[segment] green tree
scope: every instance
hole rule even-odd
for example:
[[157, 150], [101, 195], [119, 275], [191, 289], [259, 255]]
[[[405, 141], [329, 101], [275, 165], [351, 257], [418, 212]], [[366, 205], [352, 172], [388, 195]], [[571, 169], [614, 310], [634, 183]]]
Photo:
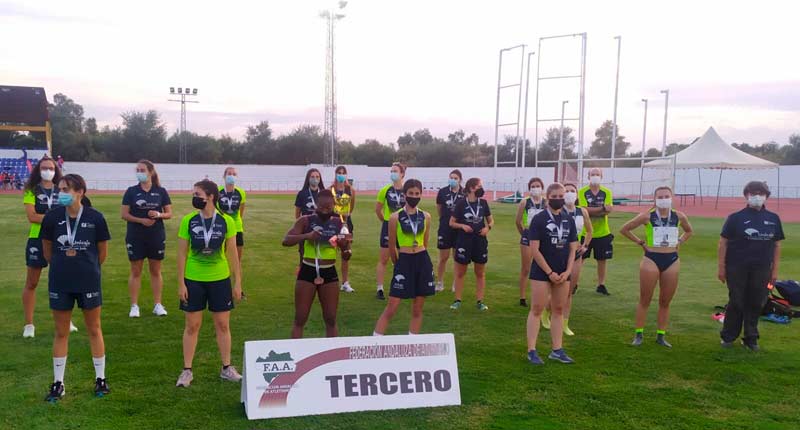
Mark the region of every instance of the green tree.
[[373, 139], [369, 139], [360, 145], [356, 146], [353, 152], [353, 163], [371, 166], [389, 166], [395, 159], [395, 149], [388, 145], [383, 145], [378, 141]]
[[[559, 154], [559, 149], [561, 137], [560, 132], [560, 127], [554, 127], [546, 130], [544, 138], [540, 144], [538, 150], [538, 161], [554, 161], [558, 160]], [[573, 134], [573, 130], [569, 127], [564, 127], [563, 146], [563, 159], [573, 159], [577, 158], [577, 154], [575, 150], [576, 146], [576, 140]], [[532, 164], [534, 158], [535, 148], [530, 148], [526, 156], [526, 165], [530, 159]]]
[[784, 154], [782, 161], [782, 164], [791, 165], [796, 165], [800, 164], [800, 134], [792, 134], [789, 138], [789, 144], [785, 147]]
[[[597, 158], [610, 158], [611, 154], [611, 144], [614, 125], [612, 121], [606, 120], [595, 132], [595, 138], [591, 144], [588, 153], [590, 157]], [[619, 134], [619, 127], [617, 126], [616, 144], [614, 149], [616, 157], [623, 157], [630, 146], [629, 142], [625, 141], [625, 137]]]
[[[71, 154], [70, 159], [76, 159], [71, 156], [81, 151], [74, 151], [71, 147], [75, 145], [80, 135], [83, 131], [84, 115], [84, 108], [62, 93], [58, 93], [53, 96], [53, 103], [48, 105], [49, 117], [52, 129], [53, 150], [55, 154]], [[76, 160], [82, 160], [81, 157]]]
[[242, 150], [244, 157], [252, 163], [257, 164], [274, 164], [274, 152], [276, 148], [276, 144], [272, 138], [272, 132], [268, 121], [263, 121], [254, 126], [248, 126], [245, 134], [245, 138]]

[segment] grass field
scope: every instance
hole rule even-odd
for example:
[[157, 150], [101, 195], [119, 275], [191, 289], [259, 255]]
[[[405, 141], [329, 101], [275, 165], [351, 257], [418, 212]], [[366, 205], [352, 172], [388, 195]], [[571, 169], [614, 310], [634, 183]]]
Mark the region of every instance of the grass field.
[[[525, 325], [527, 310], [518, 306], [517, 284], [519, 255], [513, 205], [492, 205], [497, 224], [490, 236], [487, 293], [488, 312], [479, 313], [470, 305], [455, 313], [448, 309], [453, 296], [447, 290], [426, 302], [423, 332], [453, 332], [456, 337], [463, 406], [346, 414], [252, 422], [246, 420], [239, 399], [239, 385], [218, 380], [219, 362], [210, 315], [206, 316], [194, 365], [195, 381], [188, 390], [173, 387], [182, 365], [181, 344], [183, 317], [177, 307], [175, 257], [177, 220], [191, 208], [189, 196], [174, 196], [176, 218], [168, 223], [168, 256], [164, 265], [166, 318], [154, 317], [147, 278], [140, 302], [143, 318], [128, 319], [127, 262], [124, 244], [125, 226], [118, 216], [120, 196], [93, 196], [93, 202], [108, 218], [112, 234], [109, 257], [103, 271], [103, 326], [108, 355], [107, 374], [112, 392], [107, 398], [93, 398], [93, 373], [87, 338], [79, 312], [74, 319], [81, 331], [72, 335], [66, 376], [67, 396], [56, 405], [42, 401], [52, 378], [52, 321], [47, 304], [47, 282], [44, 274], [37, 293], [36, 339], [21, 338], [23, 322], [20, 296], [25, 274], [23, 249], [28, 227], [19, 196], [0, 196], [0, 228], [7, 240], [0, 254], [0, 323], [2, 327], [0, 350], [0, 429], [78, 428], [151, 429], [324, 429], [522, 429], [800, 429], [800, 382], [799, 327], [761, 323], [763, 352], [754, 355], [741, 349], [720, 350], [718, 334], [720, 325], [710, 318], [714, 305], [726, 304], [727, 290], [716, 279], [716, 245], [722, 219], [692, 219], [697, 234], [682, 250], [681, 285], [674, 300], [668, 337], [675, 347], [669, 351], [655, 345], [655, 308], [651, 308], [644, 347], [629, 347], [638, 292], [639, 248], [618, 238], [607, 284], [613, 296], [603, 297], [593, 291], [595, 264], [587, 264], [570, 323], [577, 335], [564, 344], [578, 364], [569, 366], [552, 363], [536, 369], [526, 362]], [[244, 287], [249, 299], [232, 312], [233, 363], [241, 368], [242, 344], [246, 340], [287, 338], [291, 329], [296, 248], [282, 248], [279, 242], [294, 218], [290, 196], [252, 196], [247, 206]], [[356, 239], [351, 282], [357, 292], [341, 298], [339, 310], [340, 335], [369, 335], [385, 304], [374, 299], [374, 272], [379, 225], [366, 198], [355, 214]], [[800, 224], [787, 225], [781, 278], [800, 278], [800, 246], [796, 245]], [[316, 304], [305, 335], [311, 337], [324, 335], [319, 309]], [[409, 307], [405, 304], [388, 334], [404, 334], [407, 330]], [[468, 278], [464, 302], [474, 304], [474, 279]], [[612, 229], [617, 230], [630, 214], [613, 214]], [[538, 348], [549, 352], [549, 335], [543, 331]], [[422, 207], [434, 209], [429, 198]], [[448, 269], [447, 286], [453, 271]]]

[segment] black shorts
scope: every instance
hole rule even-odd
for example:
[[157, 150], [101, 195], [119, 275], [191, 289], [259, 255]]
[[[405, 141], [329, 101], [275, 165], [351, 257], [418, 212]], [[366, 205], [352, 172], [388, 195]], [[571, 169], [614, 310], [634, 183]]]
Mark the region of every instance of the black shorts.
[[389, 296], [403, 299], [412, 299], [418, 297], [432, 296], [435, 292], [434, 276], [432, 263], [429, 255], [427, 251], [423, 251], [415, 254], [400, 253], [398, 260], [394, 267]]
[[[317, 272], [315, 266], [310, 265], [303, 262], [297, 275], [297, 280], [308, 282], [313, 284], [317, 276]], [[335, 265], [327, 268], [320, 268], [319, 273], [323, 280], [323, 285], [326, 284], [339, 281], [337, 271]]]
[[[535, 261], [534, 261], [531, 266], [529, 277], [529, 279], [539, 281], [550, 282], [550, 280], [546, 273], [537, 265]], [[555, 270], [556, 273], [559, 274], [563, 272], [563, 270], [559, 271], [560, 270]]]
[[166, 240], [166, 235], [165, 231], [162, 227], [161, 229], [143, 232], [145, 231], [128, 230], [125, 239], [129, 261], [137, 261], [145, 259], [156, 260], [163, 260], [165, 256]]
[[587, 259], [594, 253], [594, 260], [605, 260], [613, 258], [613, 243], [614, 235], [610, 234], [600, 238], [593, 238], [589, 244], [586, 251], [583, 256], [583, 259]]
[[26, 249], [25, 253], [26, 257], [26, 263], [27, 267], [36, 268], [44, 268], [48, 266], [48, 264], [43, 254], [42, 242], [41, 239], [35, 238], [28, 238], [26, 245]]
[[244, 245], [243, 232], [237, 232], [236, 237], [236, 246], [239, 247], [243, 247]]
[[388, 229], [388, 221], [384, 221], [382, 224], [381, 228], [380, 237], [379, 243], [381, 248], [388, 248], [388, 243], [389, 238]]
[[530, 242], [528, 236], [528, 229], [525, 229], [522, 234], [520, 240], [520, 245], [525, 246], [530, 246]]
[[447, 224], [440, 224], [438, 230], [437, 234], [438, 238], [437, 244], [437, 248], [441, 250], [454, 248], [458, 234], [458, 230], [452, 228]]
[[102, 292], [99, 290], [92, 292], [59, 292], [50, 290], [49, 293], [49, 297], [50, 309], [62, 311], [72, 310], [76, 302], [79, 308], [86, 310], [97, 308], [102, 305]]
[[472, 263], [481, 264], [486, 264], [488, 260], [488, 240], [485, 236], [481, 236], [476, 233], [466, 233], [462, 231], [458, 235], [456, 242], [456, 253], [454, 258], [457, 263], [465, 265]]
[[218, 281], [205, 282], [186, 279], [184, 280], [188, 290], [188, 301], [180, 303], [180, 309], [186, 312], [195, 312], [204, 310], [208, 306], [209, 311], [214, 312], [223, 312], [232, 310], [234, 307], [231, 282], [229, 278]]
[[678, 252], [664, 253], [649, 252], [645, 252], [644, 256], [654, 262], [658, 268], [659, 272], [664, 272], [672, 266], [672, 264], [678, 261]]

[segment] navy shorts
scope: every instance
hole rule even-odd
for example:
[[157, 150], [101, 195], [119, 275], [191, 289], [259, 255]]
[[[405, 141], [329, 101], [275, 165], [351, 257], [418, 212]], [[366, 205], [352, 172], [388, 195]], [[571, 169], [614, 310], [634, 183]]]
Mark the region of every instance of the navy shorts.
[[161, 229], [144, 232], [132, 230], [128, 230], [125, 239], [129, 261], [137, 261], [145, 259], [156, 260], [163, 260], [165, 256], [166, 238], [165, 230], [162, 227]]
[[520, 240], [520, 245], [525, 246], [530, 246], [530, 242], [528, 236], [528, 229], [525, 229], [522, 234]]
[[441, 250], [454, 248], [458, 234], [458, 230], [452, 228], [447, 224], [440, 224], [438, 229], [437, 236], [438, 234], [437, 248]]
[[26, 266], [33, 268], [44, 268], [48, 266], [48, 264], [43, 254], [42, 242], [41, 239], [35, 238], [29, 238], [26, 244], [26, 249], [25, 253], [26, 257]]
[[236, 246], [239, 247], [243, 247], [244, 245], [243, 232], [237, 232], [236, 237]]
[[432, 263], [429, 255], [427, 251], [414, 254], [400, 253], [397, 262], [394, 267], [393, 275], [389, 296], [403, 299], [412, 299], [418, 297], [432, 296], [435, 292], [434, 276]]
[[610, 234], [600, 238], [592, 238], [592, 240], [587, 247], [587, 251], [583, 254], [583, 259], [587, 259], [594, 253], [594, 260], [605, 260], [613, 258], [613, 243], [614, 235]]
[[659, 272], [664, 272], [672, 266], [672, 264], [678, 261], [678, 252], [662, 253], [651, 252], [647, 251], [649, 252], [645, 252], [644, 256], [654, 262], [658, 268]]
[[49, 293], [49, 297], [50, 309], [62, 311], [72, 310], [77, 302], [78, 307], [85, 310], [93, 309], [102, 305], [102, 294], [101, 290], [93, 292], [59, 292], [50, 290]]
[[471, 233], [459, 232], [456, 242], [456, 253], [454, 258], [456, 263], [467, 265], [471, 263], [482, 264], [486, 264], [488, 260], [488, 239], [475, 233]]
[[[550, 282], [550, 280], [546, 273], [534, 262], [533, 262], [531, 266], [530, 274], [528, 279], [539, 281]], [[558, 274], [562, 273], [567, 268], [563, 268], [563, 270], [553, 270]]]
[[[308, 282], [313, 284], [317, 276], [316, 267], [303, 262], [297, 275], [297, 280]], [[334, 266], [319, 269], [319, 273], [323, 280], [323, 285], [326, 284], [339, 281], [338, 277], [338, 273], [334, 264]]]
[[186, 312], [195, 312], [204, 310], [207, 306], [210, 312], [223, 312], [232, 310], [234, 307], [230, 277], [222, 280], [209, 282], [196, 281], [185, 279], [185, 283], [188, 290], [188, 301], [180, 303], [180, 309]]

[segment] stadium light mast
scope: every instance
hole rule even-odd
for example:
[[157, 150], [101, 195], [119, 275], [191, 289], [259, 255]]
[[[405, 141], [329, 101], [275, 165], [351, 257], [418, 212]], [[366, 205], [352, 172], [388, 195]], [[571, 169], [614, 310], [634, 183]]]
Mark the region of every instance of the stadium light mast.
[[666, 155], [665, 153], [666, 149], [667, 141], [667, 121], [668, 117], [669, 97], [669, 89], [665, 89], [660, 92], [665, 95], [664, 119], [663, 131], [663, 135], [661, 155], [662, 157]]
[[337, 112], [334, 50], [335, 46], [335, 23], [346, 16], [341, 12], [347, 5], [348, 1], [338, 1], [336, 6], [320, 12], [319, 16], [326, 20], [327, 36], [326, 59], [325, 102], [324, 135], [329, 139], [330, 147], [330, 155], [328, 158], [323, 150], [324, 163], [335, 166], [335, 145], [337, 138]]
[[619, 78], [620, 65], [621, 47], [621, 36], [616, 36], [617, 44], [617, 58], [616, 73], [613, 118], [611, 148], [611, 173], [612, 185], [615, 181], [615, 159], [616, 157], [615, 152], [617, 133], [617, 114], [618, 100]]
[[644, 165], [646, 134], [647, 123], [648, 103], [648, 99], [644, 98], [641, 100], [644, 104], [644, 119], [643, 130], [642, 147], [642, 151], [640, 157], [640, 184], [639, 203], [641, 203], [643, 196], [643, 187]]
[[558, 160], [559, 160], [557, 176], [559, 181], [564, 180], [563, 175], [563, 165], [561, 160], [563, 159], [563, 143], [564, 127], [565, 107], [569, 100], [562, 101], [561, 117], [560, 124], [559, 151], [559, 155]]
[[192, 88], [176, 87], [170, 87], [170, 95], [174, 96], [176, 95], [180, 96], [180, 99], [168, 99], [168, 101], [181, 103], [181, 111], [179, 131], [179, 163], [184, 164], [188, 163], [188, 158], [187, 143], [184, 135], [186, 131], [186, 103], [199, 103], [198, 101], [192, 100], [186, 100], [186, 96], [197, 96], [198, 92], [198, 88]]

